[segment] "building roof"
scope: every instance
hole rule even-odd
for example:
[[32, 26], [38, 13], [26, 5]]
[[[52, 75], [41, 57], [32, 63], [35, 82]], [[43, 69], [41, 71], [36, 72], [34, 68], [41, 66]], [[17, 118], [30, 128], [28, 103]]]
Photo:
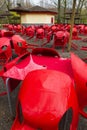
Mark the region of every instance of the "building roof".
[[9, 11], [5, 11], [2, 13], [0, 13], [0, 16], [12, 16], [12, 15]]
[[34, 6], [30, 8], [25, 8], [21, 6], [17, 6], [17, 7], [10, 9], [10, 11], [14, 11], [20, 13], [24, 12], [33, 13], [46, 13], [57, 14], [57, 12], [55, 11], [50, 10], [39, 6]]

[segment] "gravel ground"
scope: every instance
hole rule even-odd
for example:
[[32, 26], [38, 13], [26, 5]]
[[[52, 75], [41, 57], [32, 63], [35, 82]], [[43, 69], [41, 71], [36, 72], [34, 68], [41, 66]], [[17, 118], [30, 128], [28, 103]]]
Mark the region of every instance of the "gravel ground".
[[[3, 96], [0, 96], [0, 130], [10, 130], [11, 124], [12, 126], [13, 121], [10, 114], [9, 110], [8, 105], [7, 95]], [[87, 43], [83, 43], [80, 39], [80, 41], [73, 41], [79, 46], [78, 50], [74, 50], [72, 47], [71, 52], [73, 52], [79, 56], [80, 58], [84, 58], [87, 57], [87, 52], [85, 51], [81, 51], [80, 48], [83, 44], [84, 45], [86, 46]], [[84, 119], [81, 115], [79, 119], [78, 130], [87, 130], [87, 119]], [[11, 93], [12, 103], [14, 112], [14, 116], [15, 114], [16, 102], [18, 91], [20, 87], [18, 87]], [[70, 53], [68, 52], [67, 51], [67, 47], [63, 53], [61, 48], [56, 48], [56, 49], [62, 57], [70, 57]], [[6, 89], [2, 80], [1, 78], [0, 80], [0, 92], [4, 91]], [[51, 43], [46, 46], [49, 47], [52, 45], [52, 41]], [[34, 42], [30, 40], [31, 41], [29, 41], [26, 39], [29, 43]], [[26, 38], [25, 36], [22, 37]]]

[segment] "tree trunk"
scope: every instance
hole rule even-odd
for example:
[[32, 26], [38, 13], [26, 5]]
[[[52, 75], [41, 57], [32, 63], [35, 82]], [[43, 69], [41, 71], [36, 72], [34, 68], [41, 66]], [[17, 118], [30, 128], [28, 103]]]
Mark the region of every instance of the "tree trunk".
[[64, 2], [64, 22], [65, 24], [65, 20], [66, 14], [65, 16], [66, 10], [66, 0]]
[[57, 23], [60, 23], [60, 12], [61, 0], [58, 0], [58, 16]]
[[74, 22], [75, 12], [76, 0], [73, 0], [73, 6], [71, 19], [70, 24], [71, 24], [70, 35], [68, 46], [68, 51], [72, 50], [71, 49], [72, 39], [72, 33]]

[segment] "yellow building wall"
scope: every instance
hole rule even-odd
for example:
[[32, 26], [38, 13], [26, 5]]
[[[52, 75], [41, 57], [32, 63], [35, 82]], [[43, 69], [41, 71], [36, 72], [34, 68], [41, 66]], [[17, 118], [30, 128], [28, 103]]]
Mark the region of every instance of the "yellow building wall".
[[54, 22], [54, 15], [48, 14], [31, 14], [25, 13], [27, 14], [21, 14], [21, 24], [51, 24], [51, 19], [53, 16], [53, 24]]

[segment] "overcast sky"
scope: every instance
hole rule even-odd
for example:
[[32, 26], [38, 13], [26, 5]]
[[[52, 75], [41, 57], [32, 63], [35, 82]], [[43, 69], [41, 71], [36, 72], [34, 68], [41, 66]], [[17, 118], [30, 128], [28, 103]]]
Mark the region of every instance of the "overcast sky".
[[[32, 0], [32, 3], [36, 4], [40, 4], [40, 1], [42, 0]], [[49, 3], [50, 0], [43, 0], [43, 2], [48, 3]]]
[[31, 0], [33, 1], [31, 2], [36, 4], [40, 2], [40, 0]]

